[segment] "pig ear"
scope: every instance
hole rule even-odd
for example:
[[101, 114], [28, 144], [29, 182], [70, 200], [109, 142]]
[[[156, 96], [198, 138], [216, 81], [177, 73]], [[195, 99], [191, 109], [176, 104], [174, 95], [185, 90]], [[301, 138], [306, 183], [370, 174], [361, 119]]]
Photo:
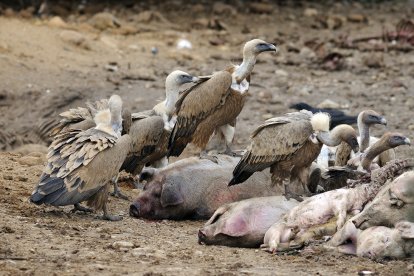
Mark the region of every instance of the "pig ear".
[[402, 222], [397, 223], [395, 227], [401, 234], [401, 237], [405, 239], [414, 239], [414, 223], [409, 222], [405, 221], [400, 221]]
[[152, 180], [155, 174], [156, 170], [155, 168], [144, 168], [141, 173], [140, 176], [139, 181], [141, 182], [145, 181], [148, 182]]
[[222, 215], [226, 212], [227, 212], [229, 208], [229, 204], [226, 204], [226, 205], [219, 207], [212, 216], [205, 224], [205, 226], [215, 223], [221, 216]]
[[224, 234], [233, 237], [240, 237], [246, 235], [248, 232], [248, 227], [247, 223], [243, 217], [241, 216], [236, 216], [235, 218], [231, 218], [227, 221], [225, 223], [223, 228], [217, 227], [216, 231], [214, 235], [220, 234]]
[[165, 184], [162, 188], [161, 195], [160, 199], [162, 207], [173, 206], [178, 205], [184, 202], [184, 200], [181, 192], [178, 186], [169, 184]]

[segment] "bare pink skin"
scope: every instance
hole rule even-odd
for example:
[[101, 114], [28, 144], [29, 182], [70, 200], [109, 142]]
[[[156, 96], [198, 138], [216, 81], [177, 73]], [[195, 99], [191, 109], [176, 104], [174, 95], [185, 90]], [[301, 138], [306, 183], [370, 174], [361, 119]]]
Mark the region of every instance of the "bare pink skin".
[[393, 227], [399, 221], [405, 220], [414, 222], [414, 171], [409, 171], [396, 178], [393, 182], [383, 187], [373, 201], [369, 203], [359, 215], [355, 216], [352, 220], [358, 228], [363, 230], [373, 226], [378, 226], [380, 225], [389, 227]]
[[357, 229], [350, 219], [342, 229], [335, 234], [329, 244], [329, 246], [334, 247], [341, 253], [356, 255], [360, 257], [365, 257], [376, 260], [380, 260], [385, 258], [398, 259], [402, 259], [414, 254], [414, 222], [401, 221], [396, 224], [395, 228], [390, 228], [383, 226], [374, 226], [363, 230]]
[[201, 159], [197, 157], [191, 157], [173, 163], [162, 169], [152, 169], [143, 172], [142, 177], [147, 180], [144, 190], [133, 203], [130, 207], [130, 214], [135, 217], [151, 219], [209, 219], [216, 209], [225, 204], [250, 198], [267, 196], [280, 195], [282, 192], [280, 187], [271, 187], [270, 174], [266, 172], [255, 173], [244, 185], [239, 185], [228, 187], [227, 185], [232, 176], [232, 170], [240, 159], [226, 155], [217, 155], [218, 164], [206, 159]]
[[288, 242], [293, 239], [300, 237], [310, 228], [316, 226], [325, 224], [329, 220], [334, 217], [336, 218], [336, 229], [340, 229], [344, 225], [348, 214], [355, 214], [361, 211], [364, 205], [369, 199], [369, 186], [364, 185], [351, 189], [339, 189], [330, 191], [308, 198], [295, 207], [278, 222], [276, 223], [266, 232], [263, 245], [268, 251], [273, 252], [277, 251], [280, 244]]
[[224, 205], [217, 209], [217, 210], [206, 224], [200, 229], [198, 234], [199, 238], [199, 243], [210, 245], [221, 245], [237, 247], [259, 247], [268, 228], [274, 223], [279, 220], [282, 215], [298, 204], [296, 200], [288, 200], [283, 196], [273, 196], [271, 197], [261, 197], [248, 199]]

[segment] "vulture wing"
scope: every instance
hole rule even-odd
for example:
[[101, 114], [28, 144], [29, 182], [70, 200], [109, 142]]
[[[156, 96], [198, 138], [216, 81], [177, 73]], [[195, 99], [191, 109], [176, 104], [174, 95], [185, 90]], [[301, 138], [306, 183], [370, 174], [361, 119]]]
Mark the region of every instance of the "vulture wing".
[[246, 152], [241, 159], [233, 172], [233, 178], [228, 185], [241, 183], [248, 179], [254, 172], [263, 170], [273, 164], [287, 159], [301, 148], [307, 141], [309, 137], [313, 132], [311, 124], [309, 120], [311, 116], [302, 112], [288, 113], [282, 117], [273, 118], [268, 120], [254, 131], [251, 138], [252, 140]]
[[179, 156], [189, 142], [191, 142], [192, 136], [198, 125], [218, 108], [224, 104], [227, 97], [231, 90], [232, 77], [230, 73], [226, 71], [221, 71], [214, 74], [210, 77], [205, 77], [201, 82], [182, 92], [180, 97], [176, 104], [176, 108], [177, 120], [169, 140], [169, 156]]

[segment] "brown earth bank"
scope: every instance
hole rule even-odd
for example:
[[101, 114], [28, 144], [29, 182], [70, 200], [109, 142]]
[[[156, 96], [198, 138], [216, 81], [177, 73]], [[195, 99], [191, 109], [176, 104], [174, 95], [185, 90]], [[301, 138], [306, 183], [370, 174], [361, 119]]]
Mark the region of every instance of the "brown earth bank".
[[[175, 68], [197, 75], [205, 75], [241, 61], [241, 46], [247, 40], [257, 37], [277, 44], [281, 50], [276, 55], [266, 54], [260, 55], [252, 77], [249, 99], [238, 120], [234, 148], [245, 148], [252, 129], [265, 119], [289, 111], [289, 104], [301, 101], [316, 106], [327, 98], [351, 115], [366, 109], [374, 109], [388, 118], [388, 128], [376, 127], [373, 134], [380, 135], [386, 130], [402, 132], [413, 141], [414, 135], [414, 57], [411, 42], [400, 38], [387, 44], [381, 37], [385, 31], [393, 31], [401, 19], [410, 19], [414, 11], [413, 1], [382, 2], [378, 4], [363, 2], [328, 2], [324, 5], [308, 2], [287, 2], [283, 5], [270, 2], [188, 3], [183, 1], [166, 1], [161, 5], [140, 0], [138, 4], [103, 6], [90, 5], [85, 11], [57, 4], [35, 17], [38, 8], [11, 9], [0, 4], [0, 149], [7, 152], [0, 154], [0, 274], [119, 274], [123, 273], [152, 274], [232, 274], [356, 275], [361, 270], [375, 271], [381, 275], [406, 275], [414, 272], [410, 261], [392, 261], [381, 263], [322, 251], [319, 247], [292, 255], [275, 256], [258, 250], [202, 246], [197, 244], [197, 230], [204, 222], [148, 221], [133, 219], [128, 216], [129, 201], [110, 198], [111, 211], [125, 216], [122, 222], [108, 222], [97, 219], [95, 215], [71, 214], [68, 208], [40, 207], [29, 204], [27, 199], [37, 182], [44, 165], [44, 149], [40, 145], [19, 149], [22, 144], [33, 143], [46, 145], [45, 137], [39, 136], [38, 125], [56, 116], [60, 111], [117, 93], [123, 98], [127, 107], [134, 111], [149, 109], [164, 97], [164, 79]], [[132, 199], [140, 193], [127, 182], [121, 187]], [[397, 149], [398, 157], [413, 157], [413, 147]], [[181, 38], [192, 43], [191, 49], [180, 49], [176, 46]], [[372, 36], [380, 37], [350, 45], [349, 40]], [[191, 148], [183, 156], [194, 154]]]

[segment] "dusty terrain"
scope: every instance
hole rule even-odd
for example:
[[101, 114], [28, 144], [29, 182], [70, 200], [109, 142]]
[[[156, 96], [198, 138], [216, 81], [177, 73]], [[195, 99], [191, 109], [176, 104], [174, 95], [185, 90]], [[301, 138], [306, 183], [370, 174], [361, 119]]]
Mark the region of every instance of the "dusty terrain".
[[[414, 140], [414, 56], [411, 46], [398, 41], [386, 51], [371, 50], [385, 45], [380, 39], [351, 48], [339, 47], [341, 37], [357, 38], [382, 34], [383, 30], [394, 30], [396, 23], [414, 13], [413, 1], [371, 5], [356, 3], [334, 4], [323, 6], [312, 4], [244, 6], [237, 2], [235, 7], [215, 5], [185, 5], [179, 1], [166, 2], [161, 8], [141, 1], [135, 6], [114, 6], [107, 9], [116, 19], [99, 21], [91, 14], [100, 10], [78, 12], [55, 9], [40, 18], [29, 15], [30, 10], [12, 11], [0, 6], [0, 138], [0, 166], [0, 274], [10, 275], [23, 274], [115, 274], [128, 273], [146, 274], [215, 274], [338, 275], [355, 275], [362, 270], [374, 271], [382, 275], [406, 275], [414, 272], [411, 261], [389, 261], [381, 263], [321, 251], [319, 247], [293, 255], [276, 256], [257, 250], [202, 246], [197, 244], [197, 230], [204, 222], [145, 221], [130, 218], [127, 212], [130, 202], [110, 198], [111, 211], [125, 216], [122, 222], [108, 222], [97, 219], [96, 215], [72, 214], [69, 209], [30, 205], [27, 200], [43, 168], [44, 156], [35, 152], [42, 150], [33, 148], [21, 153], [8, 153], [23, 144], [32, 143], [47, 145], [44, 138], [38, 135], [38, 125], [63, 110], [117, 93], [125, 100], [127, 106], [134, 111], [149, 109], [164, 96], [164, 79], [171, 70], [180, 69], [193, 74], [204, 75], [240, 61], [242, 44], [255, 36], [280, 45], [280, 52], [275, 55], [265, 53], [260, 56], [253, 75], [249, 99], [238, 121], [234, 148], [242, 148], [247, 144], [249, 133], [264, 119], [289, 111], [289, 104], [301, 101], [316, 105], [327, 99], [333, 100], [349, 114], [356, 114], [363, 109], [372, 108], [386, 116], [389, 131], [400, 131]], [[331, 60], [322, 60], [330, 53], [339, 53], [341, 66], [332, 71]], [[178, 39], [189, 39], [193, 49], [177, 49]], [[397, 150], [399, 157], [414, 156], [414, 147]], [[139, 194], [127, 182], [121, 187], [132, 198]], [[377, 126], [373, 132], [379, 136], [385, 129]], [[62, 22], [52, 17], [53, 13], [61, 15]], [[324, 44], [316, 49], [311, 41]], [[129, 242], [120, 248], [118, 241]], [[194, 153], [190, 148], [184, 156]], [[153, 46], [158, 50], [154, 55]]]

